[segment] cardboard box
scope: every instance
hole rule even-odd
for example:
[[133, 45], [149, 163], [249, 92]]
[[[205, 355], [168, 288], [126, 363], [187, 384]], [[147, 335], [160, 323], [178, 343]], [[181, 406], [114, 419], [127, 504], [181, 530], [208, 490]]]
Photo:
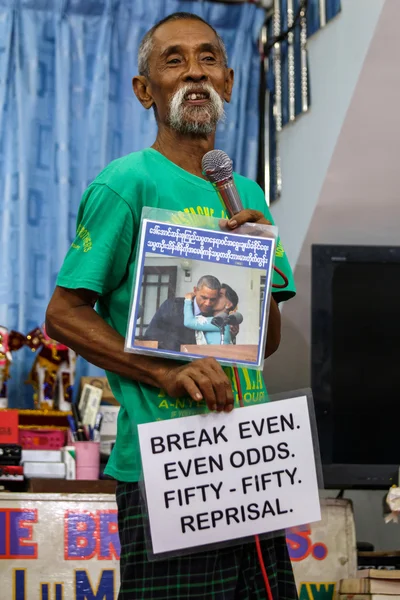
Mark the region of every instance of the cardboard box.
[[66, 480], [76, 480], [76, 450], [74, 445], [70, 446], [65, 446], [63, 449], [63, 461], [65, 465]]
[[99, 411], [103, 414], [103, 418], [100, 430], [101, 439], [107, 438], [111, 438], [116, 439], [117, 429], [117, 420], [120, 407], [119, 406], [101, 406]]
[[82, 388], [79, 404], [79, 409], [81, 417], [82, 423], [94, 427], [96, 423], [96, 418], [102, 398], [102, 391], [99, 387], [88, 384], [84, 384]]
[[34, 477], [43, 478], [65, 478], [66, 470], [65, 464], [62, 462], [53, 463], [47, 462], [28, 462], [24, 464], [24, 471], [25, 477], [30, 478]]
[[23, 449], [22, 454], [21, 463], [34, 462], [62, 462], [62, 454], [61, 450], [51, 450], [29, 449]]
[[100, 443], [100, 450], [101, 454], [106, 456], [110, 456], [113, 447], [115, 443], [115, 439], [106, 437], [106, 438], [102, 437]]
[[117, 419], [120, 405], [113, 395], [106, 377], [85, 377], [80, 378], [80, 392], [81, 394], [85, 384], [87, 384], [102, 389], [102, 394], [101, 403], [98, 411], [103, 414], [103, 419], [100, 431], [101, 441], [115, 441], [117, 428]]
[[102, 389], [102, 394], [101, 405], [109, 405], [120, 406], [116, 399], [114, 397], [106, 377], [92, 377], [87, 376], [81, 377], [80, 384], [80, 393], [82, 393], [83, 387], [86, 384], [88, 384]]

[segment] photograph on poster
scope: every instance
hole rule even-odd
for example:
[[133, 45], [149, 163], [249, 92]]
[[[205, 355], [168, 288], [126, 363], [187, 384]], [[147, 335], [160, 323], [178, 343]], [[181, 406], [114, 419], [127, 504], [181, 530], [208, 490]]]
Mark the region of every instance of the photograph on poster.
[[266, 312], [275, 244], [275, 238], [257, 238], [226, 233], [165, 224], [144, 220], [140, 251], [126, 345], [126, 350], [156, 355], [160, 354], [183, 360], [211, 356], [226, 364], [241, 363], [257, 368], [261, 366], [265, 341]]

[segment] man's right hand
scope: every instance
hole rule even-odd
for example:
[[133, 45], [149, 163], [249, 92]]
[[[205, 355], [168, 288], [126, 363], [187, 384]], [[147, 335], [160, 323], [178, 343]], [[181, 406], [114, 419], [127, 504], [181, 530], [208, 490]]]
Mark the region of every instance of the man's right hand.
[[202, 358], [185, 365], [173, 367], [167, 369], [163, 377], [162, 386], [166, 393], [172, 398], [176, 397], [189, 396], [196, 401], [205, 400], [209, 409], [213, 410], [229, 412], [233, 409], [234, 400], [233, 396], [232, 385], [219, 363], [213, 358]]

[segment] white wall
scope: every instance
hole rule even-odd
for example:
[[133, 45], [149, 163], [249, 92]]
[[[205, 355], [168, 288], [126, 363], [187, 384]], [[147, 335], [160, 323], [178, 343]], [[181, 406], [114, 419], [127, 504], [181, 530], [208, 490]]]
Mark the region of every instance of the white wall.
[[[280, 350], [267, 364], [265, 375], [267, 386], [273, 392], [309, 386], [311, 283], [310, 249], [313, 243], [373, 244], [400, 245], [399, 157], [400, 121], [399, 115], [400, 95], [400, 49], [398, 27], [400, 20], [400, 0], [343, 0], [343, 13], [310, 43], [313, 106], [309, 114], [285, 132], [281, 150], [284, 169], [284, 197], [273, 209], [284, 243], [295, 266], [295, 277], [298, 288], [297, 297], [285, 306], [283, 312], [283, 343]], [[345, 493], [354, 503], [357, 540], [373, 542], [376, 550], [400, 550], [400, 528], [392, 524], [385, 525], [382, 514], [383, 491], [360, 491]]]
[[295, 266], [327, 173], [328, 167], [368, 49], [385, 0], [342, 0], [342, 12], [326, 27], [309, 40], [309, 63], [311, 84], [311, 106], [310, 111], [293, 124], [286, 126], [280, 137], [280, 151], [282, 168], [283, 190], [281, 199], [273, 205], [271, 210], [276, 221], [291, 264]]

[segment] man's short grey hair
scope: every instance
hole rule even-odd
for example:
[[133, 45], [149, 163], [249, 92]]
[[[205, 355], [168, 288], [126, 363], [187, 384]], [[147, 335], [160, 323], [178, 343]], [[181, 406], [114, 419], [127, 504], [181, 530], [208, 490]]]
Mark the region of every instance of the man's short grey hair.
[[157, 23], [145, 34], [140, 44], [138, 54], [138, 66], [139, 74], [148, 77], [149, 75], [149, 60], [153, 47], [153, 38], [156, 31], [160, 26], [170, 21], [183, 20], [197, 20], [209, 26], [215, 34], [217, 38], [223, 57], [225, 67], [228, 67], [228, 58], [226, 48], [224, 42], [221, 37], [213, 27], [203, 19], [196, 14], [185, 12], [177, 12], [168, 16]]
[[212, 290], [220, 290], [221, 286], [221, 284], [219, 280], [215, 277], [210, 275], [205, 275], [200, 278], [197, 284], [197, 288], [200, 289], [203, 287], [206, 287]]

